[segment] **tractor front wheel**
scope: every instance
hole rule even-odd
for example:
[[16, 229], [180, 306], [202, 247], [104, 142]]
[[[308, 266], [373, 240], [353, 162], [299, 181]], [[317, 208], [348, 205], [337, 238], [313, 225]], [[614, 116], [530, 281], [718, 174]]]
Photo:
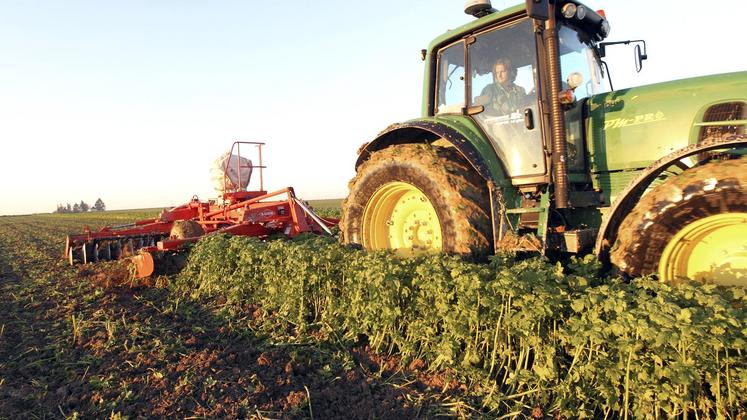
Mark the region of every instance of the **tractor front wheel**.
[[683, 279], [689, 279], [725, 285], [747, 285], [747, 158], [713, 162], [687, 171], [666, 181], [646, 194], [622, 223], [617, 239], [610, 255], [612, 263], [627, 273], [633, 275], [658, 274], [660, 280], [671, 282]]
[[454, 148], [420, 144], [404, 144], [392, 146], [375, 152], [358, 169], [357, 174], [349, 184], [350, 192], [342, 206], [343, 214], [340, 226], [344, 242], [361, 245], [368, 250], [392, 249], [402, 256], [444, 252], [480, 258], [489, 253], [492, 235], [489, 213], [488, 193], [486, 183]]

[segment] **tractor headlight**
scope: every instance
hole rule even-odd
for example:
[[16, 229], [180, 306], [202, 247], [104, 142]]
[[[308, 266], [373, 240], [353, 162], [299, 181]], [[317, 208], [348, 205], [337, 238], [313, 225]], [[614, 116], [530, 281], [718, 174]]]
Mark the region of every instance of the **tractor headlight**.
[[582, 20], [585, 19], [587, 12], [586, 6], [580, 5], [576, 7], [576, 17], [578, 20]]
[[602, 21], [601, 27], [600, 29], [603, 37], [607, 37], [609, 35], [610, 29], [610, 25], [606, 19]]
[[576, 5], [572, 3], [567, 3], [562, 7], [561, 12], [563, 16], [567, 19], [569, 19], [573, 17], [576, 13], [577, 9]]
[[559, 18], [562, 18], [566, 24], [587, 34], [592, 41], [600, 41], [606, 37], [610, 31], [609, 23], [607, 22], [603, 12], [597, 12], [581, 4], [576, 0], [563, 0], [567, 1], [560, 9]]

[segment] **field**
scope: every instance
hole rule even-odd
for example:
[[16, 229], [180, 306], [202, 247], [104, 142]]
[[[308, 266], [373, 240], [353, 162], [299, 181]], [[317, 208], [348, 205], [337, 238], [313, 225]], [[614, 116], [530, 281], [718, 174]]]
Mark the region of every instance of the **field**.
[[187, 268], [179, 275], [134, 283], [120, 264], [69, 267], [60, 255], [64, 237], [69, 232], [153, 216], [155, 211], [70, 215], [0, 216], [0, 418], [107, 417], [402, 418], [447, 416], [462, 417], [711, 417], [744, 418], [747, 401], [747, 333], [744, 289], [685, 284], [673, 287], [642, 278], [630, 282], [598, 276], [598, 265], [590, 259], [553, 263], [537, 258], [496, 257], [490, 264], [472, 264], [442, 256], [402, 260], [385, 253], [365, 253], [320, 237], [262, 242], [253, 239], [215, 236], [194, 246]]
[[[427, 381], [437, 381], [438, 391], [428, 391], [426, 386], [412, 382], [417, 375], [400, 370], [395, 358], [378, 356], [363, 348], [353, 348], [343, 357], [336, 345], [269, 340], [267, 334], [256, 330], [254, 319], [262, 317], [255, 305], [230, 314], [221, 302], [194, 302], [176, 295], [167, 288], [110, 283], [118, 269], [113, 263], [94, 269], [67, 266], [60, 255], [65, 234], [79, 231], [85, 223], [93, 227], [125, 223], [134, 219], [154, 216], [158, 210], [64, 215], [0, 216], [0, 291], [3, 303], [0, 307], [0, 418], [94, 417], [145, 416], [215, 417], [225, 416], [284, 417], [292, 416], [347, 417], [351, 415], [384, 417], [450, 413], [450, 393], [441, 393], [444, 380], [436, 375], [427, 376]], [[316, 207], [325, 208], [324, 203], [312, 202]], [[374, 372], [368, 368], [379, 365]]]

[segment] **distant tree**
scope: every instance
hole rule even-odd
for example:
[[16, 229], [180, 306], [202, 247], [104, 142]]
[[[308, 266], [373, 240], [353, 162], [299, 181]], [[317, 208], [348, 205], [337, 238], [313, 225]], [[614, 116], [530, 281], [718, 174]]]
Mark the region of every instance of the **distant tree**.
[[105, 203], [99, 198], [98, 198], [95, 203], [93, 207], [93, 210], [96, 211], [105, 211], [106, 207]]
[[80, 205], [77, 203], [76, 202], [73, 206], [72, 211], [73, 213], [77, 213], [80, 212]]
[[68, 213], [72, 213], [73, 212], [73, 208], [70, 203], [67, 203], [66, 206], [66, 211], [64, 212]]
[[64, 213], [66, 209], [64, 205], [58, 203], [56, 208], [55, 213]]
[[88, 212], [90, 208], [90, 206], [84, 201], [82, 199], [79, 205], [79, 208], [81, 212]]

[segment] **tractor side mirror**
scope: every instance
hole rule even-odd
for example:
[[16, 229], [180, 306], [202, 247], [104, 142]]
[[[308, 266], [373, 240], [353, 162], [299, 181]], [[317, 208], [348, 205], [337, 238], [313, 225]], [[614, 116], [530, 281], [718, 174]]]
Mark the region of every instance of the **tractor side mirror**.
[[644, 47], [644, 52], [642, 52], [640, 44], [637, 44], [634, 49], [635, 60], [636, 72], [640, 72], [642, 68], [642, 61], [647, 59], [647, 54], [645, 53], [645, 49]]
[[526, 9], [529, 16], [534, 19], [543, 21], [549, 19], [549, 4], [548, 0], [526, 0]]
[[642, 61], [648, 59], [647, 53], [646, 44], [645, 40], [640, 39], [638, 40], [614, 41], [615, 42], [601, 42], [597, 45], [597, 49], [600, 57], [605, 57], [606, 53], [606, 46], [625, 44], [623, 45], [628, 45], [632, 43], [635, 43], [634, 53], [635, 65], [637, 72], [640, 72], [642, 68]]

